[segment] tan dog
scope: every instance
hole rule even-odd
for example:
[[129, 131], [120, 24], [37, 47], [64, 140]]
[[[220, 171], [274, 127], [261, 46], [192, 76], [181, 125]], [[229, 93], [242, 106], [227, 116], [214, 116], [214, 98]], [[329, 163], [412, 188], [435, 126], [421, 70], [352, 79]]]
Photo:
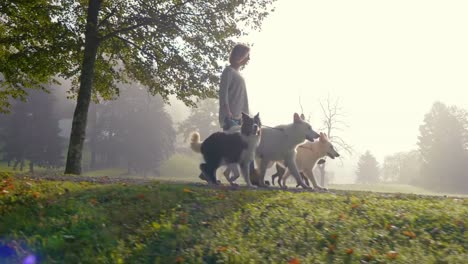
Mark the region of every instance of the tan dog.
[[[298, 170], [302, 173], [311, 181], [314, 188], [320, 190], [326, 189], [317, 183], [313, 174], [313, 168], [319, 159], [327, 156], [333, 159], [340, 156], [338, 152], [334, 148], [332, 144], [328, 139], [325, 133], [320, 132], [320, 136], [318, 141], [312, 142], [308, 141], [300, 145], [296, 149], [297, 152], [296, 157], [296, 163]], [[286, 186], [285, 184], [287, 179], [291, 174], [287, 168], [284, 175], [278, 179], [279, 185], [285, 188]]]

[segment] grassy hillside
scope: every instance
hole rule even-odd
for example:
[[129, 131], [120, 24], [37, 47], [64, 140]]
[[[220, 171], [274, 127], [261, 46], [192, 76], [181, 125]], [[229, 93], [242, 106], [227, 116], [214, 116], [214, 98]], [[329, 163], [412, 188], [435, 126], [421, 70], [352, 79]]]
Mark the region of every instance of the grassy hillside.
[[38, 259], [43, 263], [295, 263], [462, 263], [468, 258], [468, 238], [466, 219], [468, 215], [468, 199], [395, 194], [374, 194], [355, 191], [331, 193], [288, 192], [277, 190], [233, 190], [225, 187], [215, 188], [191, 184], [163, 184], [158, 182], [142, 185], [118, 184], [101, 185], [79, 182], [48, 181], [16, 178], [3, 173], [0, 182], [0, 263], [16, 263], [29, 257]]

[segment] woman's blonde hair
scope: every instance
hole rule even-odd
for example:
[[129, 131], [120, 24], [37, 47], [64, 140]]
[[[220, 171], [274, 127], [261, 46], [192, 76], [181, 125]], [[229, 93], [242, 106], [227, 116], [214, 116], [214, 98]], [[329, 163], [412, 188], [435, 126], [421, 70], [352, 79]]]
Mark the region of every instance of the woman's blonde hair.
[[230, 64], [237, 64], [241, 61], [246, 58], [250, 51], [250, 49], [247, 45], [243, 44], [236, 44], [231, 51], [229, 59]]

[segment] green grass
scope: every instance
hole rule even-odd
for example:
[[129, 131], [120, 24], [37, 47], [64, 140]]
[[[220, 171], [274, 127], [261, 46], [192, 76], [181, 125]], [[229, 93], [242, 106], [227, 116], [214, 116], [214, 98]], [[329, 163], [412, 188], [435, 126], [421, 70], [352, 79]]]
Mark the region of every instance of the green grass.
[[[20, 165], [18, 163], [17, 169], [15, 172], [13, 169], [14, 162], [13, 161], [9, 167], [7, 163], [8, 162], [0, 162], [0, 172], [8, 172], [25, 173], [29, 172], [29, 161], [26, 161], [24, 166], [23, 171], [18, 170], [20, 169]], [[49, 171], [49, 169], [42, 167], [34, 166], [34, 171], [37, 172], [44, 172]]]
[[7, 162], [0, 162], [0, 171], [3, 172], [13, 172], [13, 169], [11, 165], [10, 168], [7, 164]]
[[454, 196], [467, 197], [467, 194], [440, 193], [431, 191], [420, 187], [410, 185], [402, 184], [378, 183], [380, 184], [373, 184], [369, 185], [363, 184], [332, 184], [328, 187], [331, 189], [341, 190], [358, 191], [382, 192], [385, 193], [399, 193], [416, 194], [427, 195], [444, 196], [442, 195], [450, 196]]
[[100, 176], [119, 177], [148, 178], [160, 180], [178, 181], [189, 182], [201, 182], [198, 177], [199, 173], [200, 173], [199, 169], [200, 159], [199, 155], [191, 155], [175, 154], [162, 164], [160, 168], [160, 175], [147, 175], [147, 177], [140, 175], [134, 174], [128, 176], [126, 168], [112, 168], [97, 170], [89, 171], [84, 173], [85, 176], [102, 177]]
[[146, 185], [99, 185], [87, 183], [54, 182], [15, 178], [4, 173], [0, 181], [0, 252], [11, 254], [8, 258], [0, 254], [0, 263], [17, 263], [29, 254], [37, 255], [43, 263], [359, 263], [363, 261], [369, 263], [464, 263], [468, 255], [468, 238], [466, 218], [468, 214], [468, 199], [459, 199], [401, 194], [380, 194], [360, 192], [318, 193], [293, 193], [275, 190], [234, 190], [184, 184], [164, 184], [157, 182]]

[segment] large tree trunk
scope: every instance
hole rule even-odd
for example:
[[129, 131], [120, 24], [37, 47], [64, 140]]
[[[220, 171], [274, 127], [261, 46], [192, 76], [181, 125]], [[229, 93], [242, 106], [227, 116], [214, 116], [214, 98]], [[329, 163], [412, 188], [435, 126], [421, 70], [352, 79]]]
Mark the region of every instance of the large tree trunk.
[[30, 173], [34, 173], [34, 164], [31, 160], [29, 166], [29, 171]]
[[87, 116], [91, 98], [95, 63], [99, 43], [97, 27], [99, 10], [101, 6], [101, 0], [90, 0], [88, 8], [86, 29], [85, 36], [85, 47], [80, 79], [80, 86], [77, 99], [77, 103], [74, 114], [69, 144], [65, 173], [68, 174], [81, 174], [81, 167], [82, 153], [86, 132]]

